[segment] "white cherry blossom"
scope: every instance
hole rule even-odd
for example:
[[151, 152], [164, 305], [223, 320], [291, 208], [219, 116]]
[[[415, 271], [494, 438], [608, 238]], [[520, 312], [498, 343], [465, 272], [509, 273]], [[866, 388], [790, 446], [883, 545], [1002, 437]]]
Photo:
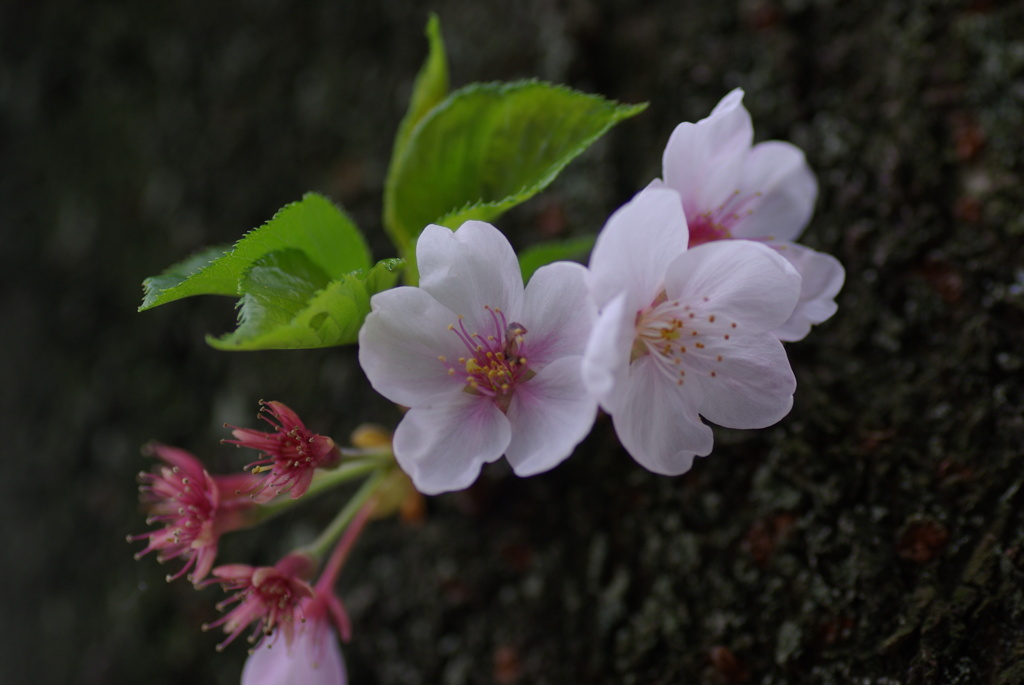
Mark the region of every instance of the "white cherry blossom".
[[761, 428], [777, 422], [790, 411], [796, 382], [783, 347], [773, 332], [791, 316], [800, 292], [800, 275], [775, 250], [753, 241], [716, 241], [688, 249], [689, 235], [678, 194], [668, 189], [647, 189], [612, 215], [600, 233], [590, 261], [591, 292], [601, 311], [582, 360], [584, 381], [611, 417], [623, 447], [640, 463], [653, 472], [674, 476], [690, 469], [694, 457], [710, 454], [713, 443], [711, 428], [700, 418], [731, 428]]
[[468, 487], [476, 478], [482, 465], [506, 456], [517, 475], [530, 476], [550, 469], [568, 457], [589, 431], [596, 416], [597, 402], [585, 391], [580, 370], [583, 351], [597, 312], [588, 294], [584, 266], [561, 261], [538, 269], [525, 289], [513, 247], [497, 229], [482, 221], [468, 221], [456, 231], [433, 225], [426, 227], [417, 244], [420, 287], [399, 287], [374, 295], [370, 312], [360, 332], [359, 360], [373, 387], [388, 399], [410, 408], [395, 431], [395, 458], [422, 492], [432, 494]]
[[843, 285], [845, 273], [841, 264], [830, 255], [812, 250], [795, 242], [810, 220], [818, 191], [817, 183], [801, 149], [787, 142], [769, 141], [753, 145], [753, 130], [750, 114], [742, 105], [743, 91], [736, 88], [720, 101], [709, 116], [695, 123], [683, 122], [672, 133], [663, 155], [663, 180], [654, 180], [652, 187], [667, 186], [680, 194], [688, 225], [690, 247], [730, 238], [760, 241], [774, 248], [793, 265], [802, 276], [800, 298], [791, 317], [774, 331], [783, 341], [796, 341], [806, 336], [812, 325], [822, 323], [833, 315], [837, 308], [834, 299]]

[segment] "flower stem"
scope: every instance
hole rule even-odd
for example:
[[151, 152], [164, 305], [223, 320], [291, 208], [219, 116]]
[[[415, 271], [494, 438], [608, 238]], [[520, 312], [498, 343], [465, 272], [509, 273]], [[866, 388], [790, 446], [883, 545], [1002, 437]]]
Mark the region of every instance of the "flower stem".
[[[349, 481], [377, 471], [385, 471], [388, 462], [378, 457], [367, 458], [349, 461], [332, 470], [324, 470], [317, 473], [303, 497], [309, 497], [334, 488]], [[301, 501], [287, 496], [282, 496], [259, 508], [254, 517], [252, 525], [268, 520], [288, 510]]]
[[322, 559], [329, 551], [339, 537], [360, 511], [369, 498], [373, 495], [387, 473], [387, 469], [380, 468], [368, 478], [334, 519], [315, 540], [303, 549], [317, 559]]
[[318, 591], [328, 591], [334, 586], [341, 568], [348, 555], [373, 512], [375, 503], [372, 498], [365, 502], [352, 519], [331, 554], [322, 571], [316, 585]]

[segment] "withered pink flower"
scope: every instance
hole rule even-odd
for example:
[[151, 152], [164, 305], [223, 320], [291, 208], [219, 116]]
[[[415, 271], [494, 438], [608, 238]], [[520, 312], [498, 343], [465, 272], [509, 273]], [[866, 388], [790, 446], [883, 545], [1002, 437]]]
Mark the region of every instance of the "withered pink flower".
[[224, 440], [230, 443], [260, 451], [263, 458], [249, 464], [245, 468], [256, 474], [268, 472], [250, 493], [259, 502], [266, 502], [283, 493], [290, 492], [291, 498], [295, 500], [307, 491], [317, 468], [334, 466], [341, 457], [340, 450], [330, 437], [314, 433], [308, 429], [296, 414], [284, 404], [276, 401], [262, 402], [260, 417], [274, 428], [274, 432], [266, 432], [232, 426], [235, 440]]
[[333, 590], [337, 577], [348, 554], [365, 525], [379, 504], [371, 500], [355, 517], [333, 551], [314, 588], [312, 597], [304, 599], [300, 605], [303, 621], [296, 626], [291, 642], [286, 638], [282, 647], [280, 637], [275, 635], [263, 641], [261, 645], [251, 651], [242, 673], [242, 685], [288, 685], [294, 683], [309, 685], [344, 685], [347, 681], [343, 659], [337, 637], [347, 643], [351, 633], [350, 621], [340, 600]]
[[314, 587], [314, 596], [303, 600], [300, 607], [303, 621], [296, 625], [291, 643], [276, 636], [268, 638], [258, 648], [253, 649], [245, 664], [242, 675], [242, 685], [284, 685], [292, 683], [302, 683], [306, 685], [343, 685], [346, 681], [344, 662], [336, 635], [341, 635], [343, 641], [348, 641], [350, 632], [349, 620], [341, 603], [330, 587], [322, 578]]
[[159, 530], [127, 537], [129, 541], [147, 540], [147, 547], [135, 555], [136, 560], [154, 551], [160, 563], [179, 558], [184, 559], [184, 564], [176, 573], [167, 575], [168, 582], [187, 574], [188, 581], [197, 583], [209, 574], [216, 556], [220, 536], [224, 533], [246, 527], [255, 505], [251, 499], [240, 494], [254, 486], [254, 477], [249, 474], [225, 476], [211, 476], [196, 457], [182, 449], [155, 443], [148, 445], [146, 450], [166, 462], [152, 472], [140, 473], [140, 499], [148, 511], [147, 524], [164, 524]]
[[286, 644], [290, 645], [296, 628], [305, 620], [304, 600], [314, 598], [314, 591], [307, 581], [315, 569], [315, 561], [304, 553], [291, 553], [271, 567], [255, 567], [243, 564], [222, 565], [212, 570], [212, 577], [204, 585], [220, 583], [225, 591], [236, 593], [216, 607], [221, 610], [234, 604], [233, 608], [217, 621], [203, 626], [203, 631], [221, 626], [228, 637], [216, 647], [219, 651], [236, 639], [248, 626], [254, 624], [248, 641], [259, 648], [267, 638], [277, 631], [284, 635]]

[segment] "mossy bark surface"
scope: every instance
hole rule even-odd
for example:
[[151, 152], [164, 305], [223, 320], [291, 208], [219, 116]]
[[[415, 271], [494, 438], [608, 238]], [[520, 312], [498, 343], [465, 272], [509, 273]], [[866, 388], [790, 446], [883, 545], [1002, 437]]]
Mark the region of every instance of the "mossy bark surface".
[[[735, 3], [529, 0], [512, 4], [441, 0], [432, 7], [441, 17], [455, 84], [536, 76], [651, 108], [617, 129], [567, 170], [543, 196], [497, 222], [517, 245], [597, 231], [607, 215], [660, 172], [661, 150], [677, 122], [702, 118], [731, 87], [743, 86], [758, 140], [787, 139], [803, 147], [822, 187], [816, 212], [802, 242], [836, 255], [848, 270], [836, 317], [788, 349], [799, 384], [794, 411], [774, 428], [751, 432], [716, 430], [716, 451], [680, 479], [651, 476], [624, 454], [605, 418], [565, 465], [525, 481], [496, 464], [467, 492], [433, 498], [419, 528], [386, 521], [368, 529], [339, 584], [356, 629], [345, 655], [353, 683], [1000, 683], [1024, 680], [1024, 4], [994, 0], [858, 3], [827, 0], [752, 0]], [[197, 592], [148, 558], [135, 562], [124, 535], [145, 531], [132, 476], [152, 466], [138, 451], [151, 438], [190, 449], [219, 471], [235, 470], [252, 459], [220, 441], [224, 423], [255, 426], [258, 399], [284, 401], [316, 429], [342, 439], [362, 421], [396, 423], [400, 413], [370, 390], [350, 349], [229, 354], [207, 348], [202, 336], [231, 329], [234, 313], [228, 299], [202, 298], [137, 314], [141, 280], [207, 244], [229, 243], [311, 189], [344, 205], [370, 238], [377, 259], [392, 255], [379, 225], [380, 196], [392, 139], [425, 49], [426, 7], [412, 3], [260, 2], [155, 3], [53, 0], [0, 6], [0, 219], [2, 406], [6, 435], [2, 493], [0, 680], [12, 683], [236, 683], [246, 648], [213, 651], [219, 637], [198, 631], [220, 597], [215, 589]], [[311, 537], [344, 499], [328, 496], [268, 527], [226, 539], [222, 560], [263, 564]]]

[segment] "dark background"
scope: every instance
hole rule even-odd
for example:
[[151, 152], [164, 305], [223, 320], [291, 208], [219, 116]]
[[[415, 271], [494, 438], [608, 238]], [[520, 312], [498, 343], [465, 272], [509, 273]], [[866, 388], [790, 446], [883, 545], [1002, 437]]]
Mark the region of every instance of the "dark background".
[[[1024, 418], [1024, 4], [991, 0], [855, 3], [836, 0], [739, 0], [731, 2], [590, 0], [386, 2], [93, 2], [8, 0], [0, 5], [0, 295], [3, 441], [0, 500], [0, 679], [5, 683], [233, 683], [245, 656], [242, 644], [216, 654], [218, 636], [199, 632], [220, 594], [162, 582], [167, 570], [148, 558], [136, 563], [123, 536], [144, 531], [133, 475], [152, 466], [138, 450], [150, 438], [186, 447], [220, 471], [239, 469], [247, 457], [219, 443], [225, 422], [254, 426], [258, 399], [282, 399], [317, 429], [342, 439], [362, 420], [396, 422], [397, 412], [368, 389], [351, 349], [230, 354], [207, 348], [202, 335], [230, 330], [234, 313], [228, 299], [200, 298], [137, 314], [141, 280], [206, 244], [230, 243], [309, 189], [324, 192], [349, 210], [382, 257], [391, 256], [379, 228], [381, 186], [393, 136], [426, 48], [422, 33], [429, 8], [441, 16], [454, 83], [536, 76], [651, 108], [620, 127], [569, 168], [544, 195], [498, 222], [520, 247], [551, 235], [587, 233], [660, 171], [660, 153], [675, 123], [702, 118], [731, 87], [744, 86], [758, 139], [782, 138], [804, 147], [822, 185], [817, 211], [803, 242], [837, 255], [848, 271], [837, 316], [788, 350], [800, 384], [793, 413], [773, 428], [755, 432], [717, 431], [716, 453], [679, 479], [650, 476], [619, 450], [609, 423], [602, 420], [574, 457], [549, 474], [521, 481], [497, 464], [469, 492], [433, 498], [421, 528], [386, 521], [369, 529], [339, 584], [355, 621], [355, 637], [345, 650], [352, 683], [1024, 683]], [[343, 500], [328, 498], [269, 527], [227, 540], [221, 560], [267, 563], [311, 535]]]

